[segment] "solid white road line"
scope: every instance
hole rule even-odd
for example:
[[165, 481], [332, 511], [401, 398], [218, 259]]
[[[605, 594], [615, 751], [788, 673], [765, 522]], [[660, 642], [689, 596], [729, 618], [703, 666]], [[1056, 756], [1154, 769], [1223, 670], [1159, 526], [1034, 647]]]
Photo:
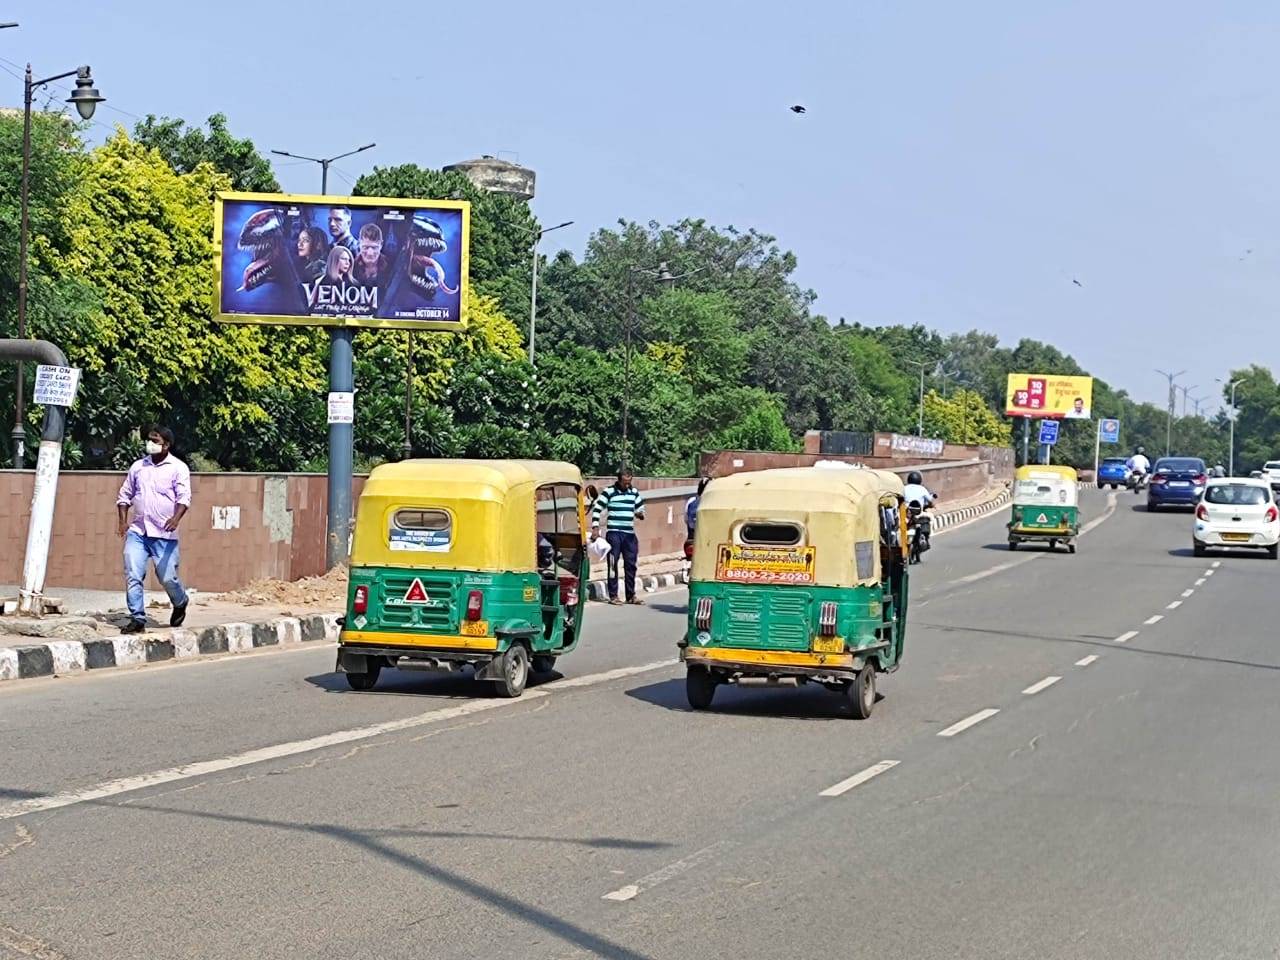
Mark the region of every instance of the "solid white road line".
[[1133, 638], [1139, 635], [1139, 631], [1135, 630], [1131, 630], [1115, 638], [1113, 642], [1120, 643], [1124, 643]]
[[1162, 615], [1153, 615], [1153, 616], [1144, 621], [1144, 625], [1153, 625], [1161, 621], [1165, 617]]
[[1195, 586], [1201, 586], [1207, 582], [1207, 578], [1201, 577], [1195, 581]]
[[1075, 662], [1075, 666], [1084, 667], [1088, 666], [1100, 658], [1096, 655], [1089, 655]]
[[602, 899], [615, 902], [626, 902], [646, 891], [691, 870], [712, 857], [722, 849], [731, 845], [729, 841], [719, 841], [688, 856], [664, 867], [632, 883], [603, 895]]
[[269, 761], [455, 719], [469, 715], [512, 706], [553, 695], [559, 689], [590, 686], [633, 675], [673, 666], [679, 660], [669, 659], [636, 666], [623, 668], [557, 682], [525, 692], [522, 697], [514, 699], [476, 700], [403, 718], [301, 740], [273, 745], [213, 760], [196, 762], [139, 775], [104, 782], [82, 790], [26, 799], [0, 807], [0, 821], [100, 799], [159, 785], [208, 775], [253, 764]]
[[937, 735], [941, 737], [952, 737], [1001, 712], [998, 708], [986, 708], [940, 731]]
[[1034, 695], [1050, 687], [1062, 679], [1060, 676], [1049, 676], [1026, 688], [1021, 692], [1025, 695]]
[[1182, 600], [1176, 600], [1167, 605], [1166, 609], [1170, 610], [1174, 610], [1178, 608], [1182, 605]]
[[1182, 592], [1181, 596], [1184, 598], [1188, 598], [1194, 594], [1195, 590], [1193, 589], [1187, 589]]
[[843, 780], [820, 792], [818, 796], [827, 797], [837, 797], [854, 788], [889, 770], [898, 765], [901, 761], [893, 760], [885, 760], [873, 765], [850, 777]]

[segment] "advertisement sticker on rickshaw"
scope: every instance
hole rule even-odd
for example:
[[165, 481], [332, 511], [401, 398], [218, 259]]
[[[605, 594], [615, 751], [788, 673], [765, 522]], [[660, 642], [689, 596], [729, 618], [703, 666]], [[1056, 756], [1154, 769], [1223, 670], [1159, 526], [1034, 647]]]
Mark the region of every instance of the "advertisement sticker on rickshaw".
[[443, 529], [403, 529], [393, 524], [389, 531], [389, 546], [392, 551], [448, 552], [451, 544], [451, 530], [447, 528]]
[[760, 547], [737, 544], [719, 544], [715, 579], [722, 581], [755, 584], [783, 584], [802, 585], [815, 583], [815, 548], [811, 546], [781, 547]]

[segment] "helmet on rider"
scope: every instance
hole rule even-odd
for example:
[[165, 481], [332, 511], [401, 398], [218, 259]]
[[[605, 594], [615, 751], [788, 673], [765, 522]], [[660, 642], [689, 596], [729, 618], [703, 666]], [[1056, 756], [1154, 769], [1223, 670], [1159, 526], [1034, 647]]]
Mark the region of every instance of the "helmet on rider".
[[1145, 449], [1142, 445], [1138, 445], [1135, 451], [1135, 454], [1145, 454]]
[[921, 473], [917, 471], [912, 471], [908, 473], [906, 480], [907, 484], [923, 485], [923, 479]]

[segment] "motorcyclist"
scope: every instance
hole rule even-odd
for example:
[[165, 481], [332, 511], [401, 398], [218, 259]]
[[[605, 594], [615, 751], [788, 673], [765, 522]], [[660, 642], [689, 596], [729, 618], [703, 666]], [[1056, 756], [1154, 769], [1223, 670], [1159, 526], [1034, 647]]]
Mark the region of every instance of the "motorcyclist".
[[1131, 474], [1131, 484], [1136, 489], [1141, 487], [1145, 481], [1146, 476], [1150, 471], [1151, 467], [1150, 460], [1146, 457], [1144, 447], [1139, 445], [1132, 456], [1125, 463]]
[[1224, 478], [1227, 476], [1227, 472], [1224, 466], [1219, 462], [1211, 469], [1211, 476], [1218, 478]]
[[910, 471], [907, 476], [903, 494], [905, 502], [910, 506], [915, 506], [919, 508], [919, 512], [915, 519], [917, 534], [921, 541], [921, 549], [928, 549], [930, 544], [931, 524], [930, 517], [925, 511], [936, 503], [937, 497], [924, 486], [921, 473], [917, 471]]

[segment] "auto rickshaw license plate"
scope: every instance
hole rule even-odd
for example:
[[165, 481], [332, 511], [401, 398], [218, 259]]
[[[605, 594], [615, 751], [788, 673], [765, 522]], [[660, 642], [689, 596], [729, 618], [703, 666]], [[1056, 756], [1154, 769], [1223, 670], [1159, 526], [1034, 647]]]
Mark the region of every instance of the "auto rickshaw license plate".
[[841, 637], [815, 637], [812, 641], [812, 651], [818, 653], [829, 653], [840, 654], [844, 652], [844, 639]]
[[483, 620], [475, 621], [463, 621], [461, 625], [461, 633], [464, 636], [477, 637], [484, 637], [488, 635], [489, 629], [489, 625], [487, 621]]

